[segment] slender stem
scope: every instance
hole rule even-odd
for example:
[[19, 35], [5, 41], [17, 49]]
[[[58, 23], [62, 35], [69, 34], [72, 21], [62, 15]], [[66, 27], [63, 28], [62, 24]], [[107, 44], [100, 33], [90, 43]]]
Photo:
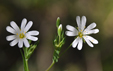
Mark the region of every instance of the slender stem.
[[25, 59], [24, 55], [21, 49], [20, 50], [23, 60], [24, 67], [24, 71], [26, 71], [25, 68], [26, 68]]
[[53, 61], [46, 71], [49, 71], [55, 63], [54, 61]]
[[27, 47], [23, 48], [24, 52], [24, 62], [25, 60], [24, 65], [24, 71], [29, 71], [28, 63], [27, 52], [27, 48], [25, 48]]
[[29, 71], [28, 64], [28, 59], [25, 59], [26, 71]]
[[59, 44], [61, 39], [60, 35], [59, 34]]
[[59, 56], [59, 58], [69, 49], [72, 44], [72, 42], [69, 47]]

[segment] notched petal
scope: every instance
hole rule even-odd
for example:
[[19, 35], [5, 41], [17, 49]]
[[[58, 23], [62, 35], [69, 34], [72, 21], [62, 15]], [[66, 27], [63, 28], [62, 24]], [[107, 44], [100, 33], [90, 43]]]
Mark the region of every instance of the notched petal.
[[16, 31], [12, 28], [9, 26], [7, 26], [6, 29], [7, 31], [13, 34], [16, 34]]
[[28, 34], [31, 35], [39, 35], [39, 32], [37, 31], [29, 31]]
[[32, 27], [33, 23], [32, 21], [29, 21], [24, 30], [26, 32]]
[[16, 36], [14, 35], [9, 35], [11, 36], [7, 36], [6, 39], [8, 41], [10, 41], [16, 39]]
[[64, 33], [68, 36], [76, 36], [77, 34], [73, 32], [69, 31], [67, 31]]
[[83, 45], [82, 37], [81, 39], [80, 37], [78, 44], [78, 48], [77, 46], [78, 50], [81, 50]]

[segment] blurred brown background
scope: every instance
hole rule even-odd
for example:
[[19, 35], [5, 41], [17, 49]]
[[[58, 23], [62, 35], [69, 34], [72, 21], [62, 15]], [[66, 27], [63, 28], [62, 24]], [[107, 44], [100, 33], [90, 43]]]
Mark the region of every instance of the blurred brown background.
[[[99, 41], [99, 44], [93, 46], [96, 46], [93, 48], [90, 47], [86, 44], [84, 44], [83, 49], [80, 51], [71, 47], [70, 48], [59, 60], [59, 62], [54, 65], [50, 71], [113, 71], [113, 0], [0, 0], [0, 71], [23, 71], [23, 64], [21, 54], [19, 49], [17, 45], [14, 47], [10, 47], [9, 44], [11, 42], [6, 41], [6, 36], [10, 35], [11, 34], [6, 31], [6, 26], [10, 25], [10, 21], [15, 21], [20, 27], [21, 22], [23, 18], [27, 18], [28, 21], [33, 21], [33, 25], [31, 29], [29, 30], [38, 30], [40, 33], [38, 37], [40, 41], [39, 45], [38, 46], [33, 54], [29, 60], [29, 67], [30, 71], [45, 71], [46, 68], [51, 64], [54, 46], [53, 45], [53, 41], [56, 34], [56, 20], [59, 16], [63, 25], [63, 28], [66, 32], [65, 26], [68, 24], [75, 26], [76, 24], [76, 16], [86, 16], [87, 20], [87, 27], [91, 22], [95, 22], [97, 23], [97, 27], [95, 28], [99, 28], [100, 32], [95, 35], [91, 35]], [[66, 37], [66, 43], [63, 47], [61, 52], [65, 50], [71, 43], [74, 39], [74, 37]]]

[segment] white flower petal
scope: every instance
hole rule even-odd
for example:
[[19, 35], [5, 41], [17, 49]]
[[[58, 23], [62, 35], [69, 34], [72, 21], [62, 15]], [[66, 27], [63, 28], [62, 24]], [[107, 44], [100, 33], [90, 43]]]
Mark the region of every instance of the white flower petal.
[[81, 30], [84, 30], [86, 23], [86, 17], [84, 16], [82, 16], [81, 25]]
[[98, 41], [92, 37], [90, 36], [86, 36], [86, 38], [90, 40], [93, 44], [98, 44]]
[[13, 34], [16, 34], [16, 31], [12, 28], [9, 26], [7, 26], [6, 29], [7, 31]]
[[19, 39], [18, 47], [21, 48], [23, 47], [23, 39]]
[[83, 32], [83, 34], [95, 34], [99, 32], [99, 29], [94, 29], [92, 30], [88, 30]]
[[25, 37], [24, 41], [24, 45], [27, 47], [30, 47], [30, 45], [27, 39]]
[[75, 39], [72, 43], [72, 47], [75, 48], [76, 47], [78, 43], [80, 38], [79, 37]]
[[78, 50], [81, 50], [83, 45], [82, 37], [81, 39], [80, 37], [78, 44], [78, 48], [77, 46]]
[[9, 35], [11, 36], [7, 36], [6, 39], [8, 41], [14, 40], [16, 37], [16, 35]]
[[59, 30], [61, 28], [62, 31], [62, 24], [60, 24], [58, 28]]
[[26, 37], [28, 39], [33, 41], [37, 41], [38, 39], [38, 38], [27, 34]]
[[32, 35], [39, 35], [39, 32], [37, 31], [30, 31], [28, 32], [27, 33], [27, 34]]
[[91, 30], [95, 32], [92, 32], [95, 34], [99, 32], [99, 29], [95, 29]]
[[96, 27], [96, 23], [91, 23], [84, 31], [90, 30]]
[[29, 21], [24, 30], [26, 32], [30, 29], [33, 24], [33, 22], [31, 21]]
[[75, 36], [79, 34], [74, 32], [68, 31], [67, 31], [64, 33], [68, 36]]
[[79, 29], [80, 27], [80, 16], [78, 16], [76, 17], [76, 21], [77, 23]]
[[10, 46], [14, 46], [18, 43], [18, 39], [13, 40], [10, 44]]
[[28, 19], [24, 18], [21, 23], [21, 30], [24, 30], [25, 26], [26, 26], [27, 20]]
[[10, 24], [16, 31], [17, 32], [20, 30], [16, 23], [13, 21], [11, 21]]
[[90, 47], [94, 47], [93, 44], [89, 41], [90, 40], [85, 37], [87, 36], [83, 36], [83, 37], [86, 42]]
[[67, 30], [74, 32], [78, 32], [76, 28], [70, 25], [68, 25], [66, 26]]

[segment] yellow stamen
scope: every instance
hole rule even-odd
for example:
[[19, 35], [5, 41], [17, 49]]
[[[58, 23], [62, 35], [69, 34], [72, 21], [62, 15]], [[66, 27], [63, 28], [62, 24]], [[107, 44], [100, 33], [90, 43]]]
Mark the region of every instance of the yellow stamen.
[[20, 39], [22, 39], [26, 37], [23, 33], [20, 33], [19, 36]]
[[15, 34], [18, 35], [18, 34], [19, 33]]
[[78, 35], [81, 39], [83, 35], [82, 32], [79, 32]]

